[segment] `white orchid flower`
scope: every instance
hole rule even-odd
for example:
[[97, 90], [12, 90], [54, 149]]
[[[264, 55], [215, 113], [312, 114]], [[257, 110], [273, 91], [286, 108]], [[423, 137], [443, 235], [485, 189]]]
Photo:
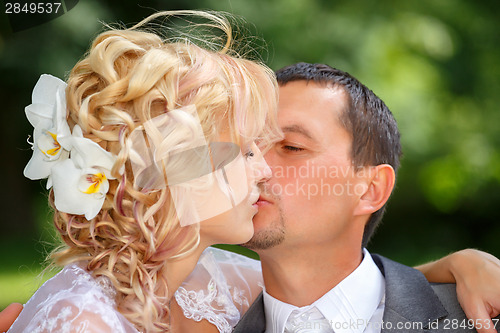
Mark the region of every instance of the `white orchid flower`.
[[[32, 104], [25, 108], [26, 116], [34, 128], [33, 155], [23, 172], [26, 177], [33, 180], [47, 178], [47, 189], [53, 186], [55, 206], [60, 211], [77, 215], [84, 215], [89, 220], [94, 218], [101, 209], [109, 188], [108, 179], [115, 179], [111, 175], [111, 170], [117, 158], [102, 148], [95, 142], [84, 137], [81, 129], [77, 124], [73, 129], [72, 135], [66, 120], [66, 100], [65, 95], [66, 83], [52, 75], [42, 75], [35, 86], [32, 96]], [[119, 173], [125, 172], [123, 166]]]
[[49, 75], [42, 75], [35, 86], [32, 95], [32, 104], [26, 107], [25, 112], [28, 119], [34, 128], [33, 155], [24, 170], [24, 175], [28, 178], [34, 180], [39, 179], [48, 178], [47, 188], [51, 188], [52, 182], [50, 175], [52, 166], [56, 163], [60, 162], [68, 158], [70, 147], [61, 146], [61, 138], [70, 136], [70, 132], [69, 127], [66, 121], [66, 104], [65, 93], [66, 83], [56, 77]]
[[89, 220], [95, 217], [101, 209], [105, 199], [106, 194], [109, 189], [109, 184], [108, 179], [115, 179], [110, 172], [116, 160], [115, 156], [105, 150], [92, 140], [83, 137], [82, 130], [77, 124], [73, 130], [73, 136], [63, 138], [61, 144], [71, 146], [70, 158], [53, 166], [51, 174], [53, 182], [54, 195], [56, 208], [61, 211], [72, 214], [83, 215]]

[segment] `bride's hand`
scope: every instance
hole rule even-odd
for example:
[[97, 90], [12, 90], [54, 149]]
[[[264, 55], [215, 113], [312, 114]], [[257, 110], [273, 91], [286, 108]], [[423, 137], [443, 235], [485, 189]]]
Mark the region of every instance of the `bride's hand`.
[[468, 318], [475, 321], [477, 331], [480, 333], [494, 333], [498, 331], [494, 328], [498, 320], [493, 321], [489, 318], [494, 318], [500, 314], [500, 260], [492, 255], [481, 251], [471, 249], [468, 249], [457, 252], [461, 257], [454, 261], [450, 266], [456, 281], [457, 287], [457, 297], [462, 307]]
[[478, 333], [493, 333], [497, 332], [495, 326], [500, 326], [497, 320], [490, 319], [500, 315], [500, 259], [482, 251], [471, 249], [466, 249], [449, 255], [435, 262], [416, 267], [423, 272], [428, 280], [432, 282], [447, 283], [452, 282], [456, 284], [457, 297], [467, 317], [474, 322]]

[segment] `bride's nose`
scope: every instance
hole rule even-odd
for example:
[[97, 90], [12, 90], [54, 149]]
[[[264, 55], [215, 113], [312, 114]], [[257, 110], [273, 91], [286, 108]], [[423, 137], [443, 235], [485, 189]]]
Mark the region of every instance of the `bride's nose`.
[[256, 183], [259, 183], [268, 181], [272, 176], [272, 171], [271, 169], [264, 158], [260, 150], [258, 150], [255, 155], [256, 157], [253, 162], [254, 180], [255, 178]]

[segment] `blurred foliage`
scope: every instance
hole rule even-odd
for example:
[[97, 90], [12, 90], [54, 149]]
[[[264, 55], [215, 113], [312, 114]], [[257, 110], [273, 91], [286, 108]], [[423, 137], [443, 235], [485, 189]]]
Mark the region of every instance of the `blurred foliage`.
[[349, 72], [377, 93], [394, 113], [401, 129], [404, 154], [397, 187], [381, 227], [369, 248], [409, 264], [414, 264], [466, 247], [476, 247], [500, 256], [500, 245], [497, 240], [500, 230], [498, 207], [500, 203], [500, 4], [497, 0], [384, 1], [321, 0], [181, 0], [131, 1], [81, 0], [74, 8], [59, 18], [20, 32], [12, 32], [5, 14], [0, 15], [0, 96], [3, 103], [0, 114], [1, 134], [0, 145], [5, 157], [1, 166], [3, 177], [1, 234], [2, 272], [17, 270], [17, 263], [36, 265], [42, 260], [46, 247], [38, 245], [40, 241], [50, 242], [50, 215], [47, 210], [45, 184], [24, 179], [21, 172], [32, 154], [26, 140], [32, 129], [24, 117], [23, 107], [29, 103], [32, 89], [40, 74], [49, 73], [63, 78], [89, 47], [89, 42], [103, 27], [102, 22], [135, 23], [155, 10], [178, 9], [208, 9], [229, 11], [246, 19], [251, 33], [263, 38], [267, 44], [256, 41], [256, 48], [262, 55], [264, 61], [273, 69], [301, 61], [326, 63]]

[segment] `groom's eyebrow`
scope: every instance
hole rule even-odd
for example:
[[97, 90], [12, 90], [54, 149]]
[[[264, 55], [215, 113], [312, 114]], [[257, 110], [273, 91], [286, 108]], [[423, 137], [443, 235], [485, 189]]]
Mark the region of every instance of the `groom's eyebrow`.
[[303, 127], [299, 125], [290, 125], [282, 128], [282, 131], [285, 133], [296, 133], [301, 134], [308, 138], [312, 140], [315, 140], [313, 136], [308, 130]]

